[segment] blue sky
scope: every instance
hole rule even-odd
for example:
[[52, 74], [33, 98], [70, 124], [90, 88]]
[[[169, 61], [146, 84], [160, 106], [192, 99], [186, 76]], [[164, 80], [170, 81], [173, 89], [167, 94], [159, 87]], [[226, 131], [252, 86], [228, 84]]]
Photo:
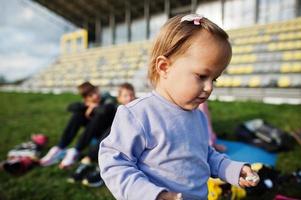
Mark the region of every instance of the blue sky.
[[11, 81], [27, 77], [48, 66], [59, 55], [59, 42], [62, 34], [73, 31], [76, 29], [73, 25], [36, 3], [29, 0], [0, 0], [0, 76], [4, 76], [7, 80]]

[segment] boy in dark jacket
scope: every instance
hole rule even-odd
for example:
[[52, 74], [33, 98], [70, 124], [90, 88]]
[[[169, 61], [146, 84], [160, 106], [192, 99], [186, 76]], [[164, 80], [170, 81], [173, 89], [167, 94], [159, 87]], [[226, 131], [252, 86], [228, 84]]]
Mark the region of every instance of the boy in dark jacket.
[[[83, 99], [83, 102], [79, 102], [73, 103], [68, 106], [68, 111], [72, 112], [72, 115], [64, 130], [59, 143], [55, 146], [51, 148], [47, 154], [40, 161], [41, 166], [48, 166], [57, 163], [62, 159], [59, 166], [61, 169], [66, 168], [74, 164], [80, 153], [84, 148], [88, 146], [90, 142], [93, 137], [97, 138], [101, 138], [111, 126], [116, 110], [116, 105], [112, 99], [108, 98], [102, 98], [97, 87], [88, 82], [84, 82], [84, 83], [78, 86], [78, 90]], [[82, 126], [86, 127], [85, 128], [80, 137], [75, 147], [67, 149], [66, 148], [72, 141], [75, 137]]]

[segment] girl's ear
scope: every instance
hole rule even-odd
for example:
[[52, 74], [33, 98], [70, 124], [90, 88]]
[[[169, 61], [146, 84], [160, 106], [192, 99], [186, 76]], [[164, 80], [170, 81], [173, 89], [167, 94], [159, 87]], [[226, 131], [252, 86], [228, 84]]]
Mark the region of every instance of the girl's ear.
[[156, 59], [156, 69], [157, 73], [161, 76], [160, 77], [166, 78], [170, 68], [170, 63], [169, 59], [164, 56], [158, 56]]

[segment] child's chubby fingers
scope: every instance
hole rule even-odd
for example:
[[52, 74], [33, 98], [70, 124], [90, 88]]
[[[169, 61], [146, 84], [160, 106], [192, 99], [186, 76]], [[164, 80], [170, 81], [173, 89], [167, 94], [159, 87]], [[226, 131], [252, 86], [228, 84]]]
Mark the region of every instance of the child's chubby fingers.
[[255, 186], [259, 183], [260, 179], [257, 173], [255, 172], [254, 172], [250, 175], [249, 175], [245, 178], [250, 184], [250, 185], [254, 187]]
[[245, 180], [244, 178], [240, 177], [239, 182], [240, 187], [244, 188], [247, 187], [251, 187], [251, 185], [250, 181]]
[[253, 187], [257, 185], [260, 180], [260, 179], [257, 173], [253, 171], [250, 167], [251, 166], [245, 165], [242, 169], [239, 181], [239, 185], [243, 187]]
[[182, 195], [181, 193], [171, 192], [164, 191], [162, 192], [158, 195], [157, 200], [183, 200]]

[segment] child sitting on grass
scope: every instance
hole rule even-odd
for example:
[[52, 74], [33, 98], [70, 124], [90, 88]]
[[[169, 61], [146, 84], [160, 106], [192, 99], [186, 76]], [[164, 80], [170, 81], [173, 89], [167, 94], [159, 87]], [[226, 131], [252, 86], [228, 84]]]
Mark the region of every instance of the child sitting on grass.
[[[78, 86], [79, 94], [83, 97], [83, 102], [79, 102], [73, 103], [68, 106], [68, 111], [72, 112], [72, 115], [64, 130], [59, 143], [55, 146], [51, 148], [47, 154], [40, 161], [40, 166], [47, 166], [55, 164], [60, 162], [59, 167], [63, 169], [69, 167], [75, 163], [78, 158], [80, 153], [88, 146], [90, 142], [93, 137], [102, 137], [111, 126], [116, 110], [116, 106], [114, 102], [113, 102], [108, 99], [102, 98], [97, 87], [93, 85], [89, 82], [85, 82]], [[75, 147], [67, 149], [67, 146], [70, 145], [73, 140], [76, 136], [78, 132], [81, 127], [85, 127]]]
[[252, 180], [247, 178], [255, 176], [248, 164], [231, 160], [224, 155], [217, 152], [208, 144], [208, 129], [205, 116], [198, 108], [199, 104], [207, 100], [213, 90], [213, 83], [221, 74], [230, 62], [232, 53], [227, 33], [211, 21], [199, 15], [180, 15], [172, 18], [163, 26], [152, 48], [149, 69], [149, 78], [155, 89], [148, 94], [126, 105], [119, 106], [112, 125], [110, 135], [101, 142], [99, 153], [99, 162], [101, 175], [105, 183], [117, 200], [174, 200], [178, 199], [191, 200], [198, 200], [207, 199], [207, 181], [210, 176], [218, 177], [227, 182], [244, 187], [255, 186], [258, 182], [258, 178]]
[[[102, 186], [103, 182], [100, 176], [99, 169], [99, 168], [94, 166], [93, 162], [97, 162], [98, 153], [99, 147], [99, 143], [108, 135], [110, 130], [109, 130], [100, 138], [95, 138], [92, 140], [94, 144], [90, 144], [88, 155], [83, 158], [77, 168], [67, 180], [69, 183], [81, 182], [85, 185], [91, 187], [97, 187]], [[117, 103], [120, 105], [125, 105], [127, 104], [136, 98], [135, 95], [135, 91], [133, 86], [129, 83], [124, 83], [120, 85], [119, 84], [118, 90]]]

